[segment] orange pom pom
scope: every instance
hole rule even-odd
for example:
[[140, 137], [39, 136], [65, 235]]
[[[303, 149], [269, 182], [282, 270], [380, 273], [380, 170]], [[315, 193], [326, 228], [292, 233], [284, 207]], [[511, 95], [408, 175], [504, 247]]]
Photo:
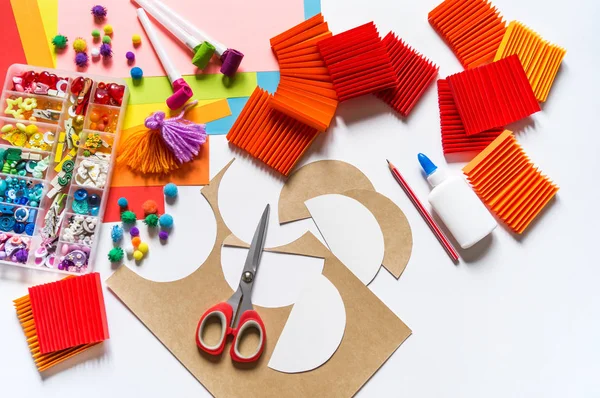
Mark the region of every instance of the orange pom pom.
[[142, 208], [144, 212], [145, 215], [153, 214], [157, 214], [158, 212], [158, 208], [157, 203], [153, 200], [148, 200], [143, 203]]
[[131, 241], [133, 246], [137, 248], [140, 244], [141, 242], [141, 238], [138, 236], [134, 237], [133, 237]]

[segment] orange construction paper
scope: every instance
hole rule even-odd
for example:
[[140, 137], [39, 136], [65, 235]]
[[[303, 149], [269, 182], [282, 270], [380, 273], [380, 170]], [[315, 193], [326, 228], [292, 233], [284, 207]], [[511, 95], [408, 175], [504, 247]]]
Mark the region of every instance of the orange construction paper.
[[54, 64], [47, 41], [46, 35], [37, 0], [10, 0], [17, 25], [28, 64], [30, 65], [53, 68]]

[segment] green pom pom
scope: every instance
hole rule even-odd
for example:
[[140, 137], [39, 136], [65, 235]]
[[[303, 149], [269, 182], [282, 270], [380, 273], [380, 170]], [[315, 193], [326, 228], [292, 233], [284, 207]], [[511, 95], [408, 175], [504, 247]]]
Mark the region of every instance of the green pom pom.
[[159, 221], [159, 217], [155, 214], [149, 214], [145, 219], [144, 221], [147, 226], [151, 227], [155, 227], [157, 226]]
[[111, 40], [112, 41], [110, 37], [106, 35], [102, 38], [102, 42], [105, 44], [111, 44]]
[[53, 38], [51, 42], [57, 49], [63, 49], [67, 46], [68, 40], [68, 38], [66, 36], [59, 34]]
[[115, 247], [110, 250], [108, 254], [108, 258], [112, 263], [116, 263], [121, 261], [122, 260], [124, 256], [124, 252], [122, 248], [118, 247]]
[[92, 36], [95, 38], [100, 38], [101, 34], [99, 30], [98, 29], [94, 29], [92, 32]]
[[83, 154], [86, 158], [87, 157], [91, 156], [91, 152], [90, 151], [86, 149], [87, 150], [84, 150]]
[[131, 211], [124, 211], [121, 215], [121, 221], [125, 224], [133, 224], [135, 223], [137, 218], [136, 217], [135, 213]]

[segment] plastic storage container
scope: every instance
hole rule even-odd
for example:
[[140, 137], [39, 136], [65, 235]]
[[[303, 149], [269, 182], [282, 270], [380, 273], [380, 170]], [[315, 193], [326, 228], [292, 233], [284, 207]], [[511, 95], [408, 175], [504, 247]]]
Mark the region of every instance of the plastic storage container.
[[1, 96], [0, 137], [0, 263], [75, 274], [87, 273], [92, 270], [99, 233], [105, 209], [118, 142], [129, 94], [125, 80], [15, 64], [9, 68]]

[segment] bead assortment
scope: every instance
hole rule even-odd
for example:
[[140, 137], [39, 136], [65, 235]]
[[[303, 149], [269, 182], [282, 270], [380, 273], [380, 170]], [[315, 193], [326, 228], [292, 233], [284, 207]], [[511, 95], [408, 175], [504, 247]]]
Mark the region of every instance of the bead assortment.
[[85, 217], [81, 215], [75, 215], [69, 217], [67, 220], [67, 224], [65, 228], [63, 228], [61, 239], [65, 242], [72, 243], [76, 243], [91, 246], [93, 242], [94, 237], [98, 223], [98, 219], [95, 217]]
[[50, 151], [54, 142], [54, 133], [51, 131], [43, 131], [36, 125], [32, 124], [26, 125], [22, 123], [17, 123], [13, 126], [12, 124], [6, 124], [0, 128], [1, 138], [14, 146], [34, 149], [42, 151]]

